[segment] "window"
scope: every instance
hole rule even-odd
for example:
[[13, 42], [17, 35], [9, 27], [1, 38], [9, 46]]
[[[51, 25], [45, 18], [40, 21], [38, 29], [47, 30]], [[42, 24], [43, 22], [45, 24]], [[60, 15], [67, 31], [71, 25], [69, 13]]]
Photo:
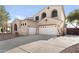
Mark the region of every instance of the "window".
[[17, 26], [18, 25], [14, 24], [14, 31], [17, 31]]
[[49, 9], [51, 7], [46, 8]]
[[36, 16], [35, 19], [37, 22], [39, 20], [39, 16]]
[[57, 17], [58, 16], [57, 11], [58, 10], [53, 10], [52, 13], [51, 17], [52, 16], [53, 17]]
[[23, 25], [24, 27], [24, 22]]
[[46, 17], [46, 13], [44, 11], [42, 14], [42, 18], [41, 19], [45, 18]]
[[25, 24], [26, 26], [26, 23]]
[[22, 24], [21, 25], [22, 27]]
[[49, 20], [45, 19], [46, 22]]

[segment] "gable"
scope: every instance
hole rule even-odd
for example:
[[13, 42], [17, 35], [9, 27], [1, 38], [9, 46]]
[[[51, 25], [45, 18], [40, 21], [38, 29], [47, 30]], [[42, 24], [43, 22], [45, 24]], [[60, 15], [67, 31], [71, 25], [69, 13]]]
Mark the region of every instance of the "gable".
[[40, 25], [59, 25], [64, 21], [60, 21], [59, 19], [52, 18], [54, 19], [48, 18], [46, 18], [42, 20], [37, 24]]
[[60, 20], [64, 20], [65, 16], [64, 15], [64, 11], [63, 6], [59, 5], [49, 5], [51, 6], [47, 6], [47, 7], [43, 9], [35, 15], [33, 17], [34, 21], [36, 21], [36, 17], [38, 16], [39, 20], [42, 20], [42, 14], [45, 13], [46, 13], [47, 18], [48, 17], [51, 17], [52, 15], [52, 11], [55, 10], [57, 11], [57, 16]]

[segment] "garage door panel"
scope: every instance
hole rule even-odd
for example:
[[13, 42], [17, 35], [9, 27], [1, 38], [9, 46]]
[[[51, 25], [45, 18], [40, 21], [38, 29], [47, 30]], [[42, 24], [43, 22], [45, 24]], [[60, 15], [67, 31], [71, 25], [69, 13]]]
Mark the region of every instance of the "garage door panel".
[[59, 34], [57, 28], [56, 27], [46, 26], [46, 28], [39, 28], [39, 34], [45, 34], [52, 35], [50, 34], [54, 35], [58, 35]]
[[36, 28], [29, 28], [29, 34], [36, 34]]

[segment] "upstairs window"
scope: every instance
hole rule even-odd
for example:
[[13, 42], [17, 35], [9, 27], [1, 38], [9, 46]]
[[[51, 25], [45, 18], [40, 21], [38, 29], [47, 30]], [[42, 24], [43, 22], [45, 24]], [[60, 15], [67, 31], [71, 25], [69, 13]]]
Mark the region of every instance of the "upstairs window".
[[39, 16], [36, 16], [35, 19], [37, 22], [39, 20]]
[[50, 9], [50, 7], [46, 8], [49, 9]]
[[40, 19], [44, 19], [46, 17], [46, 13], [44, 11], [42, 14], [42, 18]]
[[57, 17], [58, 15], [57, 10], [53, 10], [52, 13], [51, 17]]

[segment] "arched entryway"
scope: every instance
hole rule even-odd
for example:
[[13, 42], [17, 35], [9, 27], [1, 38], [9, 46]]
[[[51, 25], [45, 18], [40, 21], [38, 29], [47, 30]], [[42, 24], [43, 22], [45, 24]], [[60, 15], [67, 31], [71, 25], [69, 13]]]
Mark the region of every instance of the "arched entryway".
[[17, 24], [14, 24], [14, 31], [17, 31]]

